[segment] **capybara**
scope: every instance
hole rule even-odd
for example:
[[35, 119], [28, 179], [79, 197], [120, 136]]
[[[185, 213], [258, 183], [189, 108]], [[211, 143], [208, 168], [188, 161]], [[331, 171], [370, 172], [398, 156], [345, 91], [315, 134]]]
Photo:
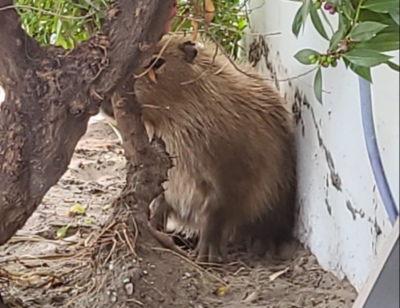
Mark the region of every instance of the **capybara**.
[[[249, 66], [242, 64], [232, 64], [216, 47], [212, 42], [191, 42], [185, 35], [165, 35], [157, 46], [156, 51], [149, 65], [143, 68], [142, 72], [151, 68], [151, 72], [135, 79], [135, 94], [142, 107], [143, 118], [149, 137], [155, 135], [164, 141], [169, 154], [175, 158], [174, 165], [169, 172], [169, 180], [164, 184], [166, 200], [172, 210], [169, 217], [179, 225], [179, 230], [189, 235], [198, 235], [198, 242], [195, 251], [198, 261], [209, 262], [226, 261], [225, 249], [229, 238], [235, 231], [243, 227], [262, 223], [262, 229], [270, 241], [278, 245], [291, 239], [294, 225], [296, 182], [294, 140], [294, 125], [291, 110], [274, 86]], [[102, 113], [112, 118], [112, 105], [102, 106]]]

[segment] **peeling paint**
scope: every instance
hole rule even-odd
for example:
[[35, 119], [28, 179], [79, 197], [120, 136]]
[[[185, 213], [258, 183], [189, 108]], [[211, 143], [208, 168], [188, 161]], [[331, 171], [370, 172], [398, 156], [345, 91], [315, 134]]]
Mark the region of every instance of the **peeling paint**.
[[365, 217], [365, 212], [361, 209], [357, 209], [353, 207], [352, 203], [348, 200], [346, 202], [346, 206], [349, 211], [352, 215], [353, 220], [355, 221], [357, 218], [357, 214], [361, 219]]
[[311, 116], [317, 135], [318, 142], [319, 146], [323, 149], [328, 167], [330, 171], [330, 176], [332, 185], [339, 191], [342, 191], [342, 183], [341, 178], [335, 168], [334, 161], [332, 155], [326, 146], [323, 140], [315, 114], [313, 109], [304, 95], [302, 95], [300, 91], [296, 88], [294, 96], [294, 103], [292, 108], [296, 120], [296, 124], [301, 124], [302, 128], [302, 133], [304, 137], [305, 132], [305, 128], [304, 121], [302, 117], [302, 106], [306, 107], [310, 112]]
[[325, 202], [327, 210], [329, 215], [332, 216], [332, 208], [330, 204], [329, 205], [329, 201], [328, 198], [325, 198]]

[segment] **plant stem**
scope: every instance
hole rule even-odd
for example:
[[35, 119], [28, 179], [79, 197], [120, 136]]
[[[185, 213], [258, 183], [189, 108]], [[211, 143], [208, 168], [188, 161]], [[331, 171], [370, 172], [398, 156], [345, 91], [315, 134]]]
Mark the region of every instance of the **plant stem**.
[[360, 0], [357, 6], [357, 8], [355, 16], [351, 21], [351, 25], [352, 24], [346, 36], [347, 39], [348, 37], [348, 36], [352, 31], [358, 23], [359, 18], [362, 4], [363, 4], [364, 0]]
[[356, 14], [354, 19], [353, 22], [356, 23], [358, 22], [361, 9], [362, 3], [363, 5], [364, 0], [360, 0], [358, 4]]

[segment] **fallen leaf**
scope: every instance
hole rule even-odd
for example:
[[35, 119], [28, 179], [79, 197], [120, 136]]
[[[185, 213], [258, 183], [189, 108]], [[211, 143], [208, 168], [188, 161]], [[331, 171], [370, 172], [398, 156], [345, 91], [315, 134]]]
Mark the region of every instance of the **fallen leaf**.
[[93, 224], [93, 219], [89, 218], [88, 217], [85, 221], [86, 224]]
[[56, 238], [59, 239], [63, 238], [65, 237], [67, 232], [69, 228], [69, 225], [65, 226], [64, 226], [58, 229], [56, 233]]
[[81, 205], [77, 203], [70, 207], [69, 212], [69, 216], [79, 215], [83, 215], [86, 214], [86, 209]]
[[284, 270], [282, 270], [270, 275], [269, 277], [270, 281], [274, 281], [275, 280], [282, 275], [289, 271], [289, 267], [285, 268]]
[[221, 286], [216, 289], [213, 293], [214, 294], [220, 297], [225, 296], [227, 291], [228, 291], [229, 287], [230, 286], [225, 285], [227, 286]]

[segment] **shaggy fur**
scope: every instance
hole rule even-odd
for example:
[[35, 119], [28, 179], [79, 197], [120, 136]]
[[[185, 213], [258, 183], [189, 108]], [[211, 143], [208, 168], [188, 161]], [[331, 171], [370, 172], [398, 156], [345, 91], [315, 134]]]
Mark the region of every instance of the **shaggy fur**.
[[[170, 216], [187, 235], [200, 235], [197, 247], [198, 260], [213, 262], [227, 259], [223, 251], [231, 234], [241, 228], [262, 223], [262, 233], [275, 243], [279, 244], [291, 238], [294, 222], [296, 188], [293, 122], [291, 111], [275, 88], [250, 67], [237, 64], [247, 75], [240, 72], [220, 53], [215, 53], [215, 45], [209, 42], [192, 44], [187, 37], [180, 35], [166, 35], [159, 43], [153, 60], [156, 83], [147, 75], [138, 79], [135, 85], [135, 92], [138, 100], [143, 107], [143, 117], [149, 137], [155, 135], [162, 138], [169, 153], [176, 158], [174, 167], [169, 172], [169, 181], [165, 183], [165, 199], [172, 209]], [[112, 107], [102, 106], [102, 113], [112, 117]]]

